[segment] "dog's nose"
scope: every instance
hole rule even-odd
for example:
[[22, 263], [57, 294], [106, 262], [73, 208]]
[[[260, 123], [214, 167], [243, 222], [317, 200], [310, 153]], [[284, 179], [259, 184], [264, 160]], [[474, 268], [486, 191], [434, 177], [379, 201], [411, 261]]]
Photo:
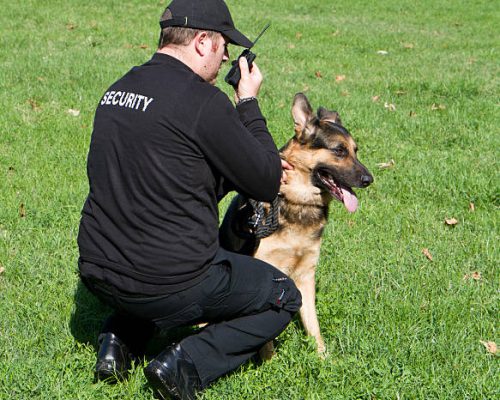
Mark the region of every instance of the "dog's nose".
[[362, 175], [361, 178], [362, 186], [365, 187], [369, 186], [373, 181], [373, 177], [369, 174], [367, 175]]

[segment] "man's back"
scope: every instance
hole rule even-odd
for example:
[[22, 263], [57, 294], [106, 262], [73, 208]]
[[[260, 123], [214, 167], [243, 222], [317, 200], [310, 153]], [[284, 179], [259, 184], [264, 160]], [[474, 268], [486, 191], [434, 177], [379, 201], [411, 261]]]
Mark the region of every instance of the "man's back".
[[[261, 161], [255, 154], [250, 154], [242, 147], [255, 147], [252, 142], [247, 146], [246, 141], [256, 139], [246, 132], [236, 112], [225, 95], [190, 70], [186, 65], [167, 55], [157, 53], [149, 62], [130, 71], [107, 91], [97, 109], [88, 161], [90, 192], [83, 209], [79, 237], [81, 262], [94, 264], [80, 269], [83, 274], [102, 274], [96, 266], [105, 267], [109, 281], [127, 291], [129, 283], [137, 290], [138, 281], [142, 283], [142, 291], [154, 293], [156, 289], [176, 291], [196, 282], [215, 255], [218, 247], [217, 233], [218, 225], [217, 201], [227, 191], [222, 189], [222, 171], [227, 177], [236, 172], [245, 178], [240, 182], [235, 178], [233, 184], [243, 191], [251, 191], [258, 183], [252, 173], [241, 172], [245, 166], [255, 171]], [[270, 153], [275, 149], [269, 136]], [[268, 194], [274, 190], [265, 189]]]

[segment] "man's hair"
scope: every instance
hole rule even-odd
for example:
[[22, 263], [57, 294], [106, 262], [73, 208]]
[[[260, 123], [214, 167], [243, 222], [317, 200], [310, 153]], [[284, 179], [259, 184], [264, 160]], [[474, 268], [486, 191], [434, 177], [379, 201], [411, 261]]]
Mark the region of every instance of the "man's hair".
[[[198, 32], [205, 31], [207, 32], [209, 38], [213, 39], [217, 36], [217, 32], [213, 31], [196, 29], [187, 27], [181, 27], [172, 26], [161, 29], [158, 47], [160, 50], [167, 45], [171, 44], [176, 45], [180, 45], [184, 46], [189, 44], [194, 38]], [[159, 20], [162, 21], [172, 19], [172, 13], [167, 7]]]

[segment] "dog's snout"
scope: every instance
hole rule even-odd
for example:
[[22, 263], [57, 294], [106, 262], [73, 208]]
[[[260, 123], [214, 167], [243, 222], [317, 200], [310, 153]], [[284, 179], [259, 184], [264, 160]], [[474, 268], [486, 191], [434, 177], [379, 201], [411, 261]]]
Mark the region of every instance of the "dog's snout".
[[362, 175], [361, 178], [361, 182], [363, 187], [367, 187], [368, 186], [373, 182], [373, 178], [372, 175], [368, 174], [369, 175]]

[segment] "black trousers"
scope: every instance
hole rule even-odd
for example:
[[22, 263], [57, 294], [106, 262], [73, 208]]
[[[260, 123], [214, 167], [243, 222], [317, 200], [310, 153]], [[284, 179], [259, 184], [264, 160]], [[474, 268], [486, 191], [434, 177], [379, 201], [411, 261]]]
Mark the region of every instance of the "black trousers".
[[301, 296], [293, 281], [277, 269], [266, 263], [248, 256], [228, 252], [221, 249], [202, 282], [184, 291], [162, 296], [146, 297], [122, 293], [98, 281], [82, 279], [85, 285], [101, 300], [117, 310], [106, 322], [102, 332], [113, 332], [128, 344], [134, 350], [146, 342], [153, 332], [155, 325], [161, 328], [171, 328], [203, 322], [210, 323], [203, 330], [181, 340], [181, 346], [193, 360], [204, 387], [220, 376], [235, 369], [257, 353], [260, 347], [280, 334], [289, 323], [301, 305]]

